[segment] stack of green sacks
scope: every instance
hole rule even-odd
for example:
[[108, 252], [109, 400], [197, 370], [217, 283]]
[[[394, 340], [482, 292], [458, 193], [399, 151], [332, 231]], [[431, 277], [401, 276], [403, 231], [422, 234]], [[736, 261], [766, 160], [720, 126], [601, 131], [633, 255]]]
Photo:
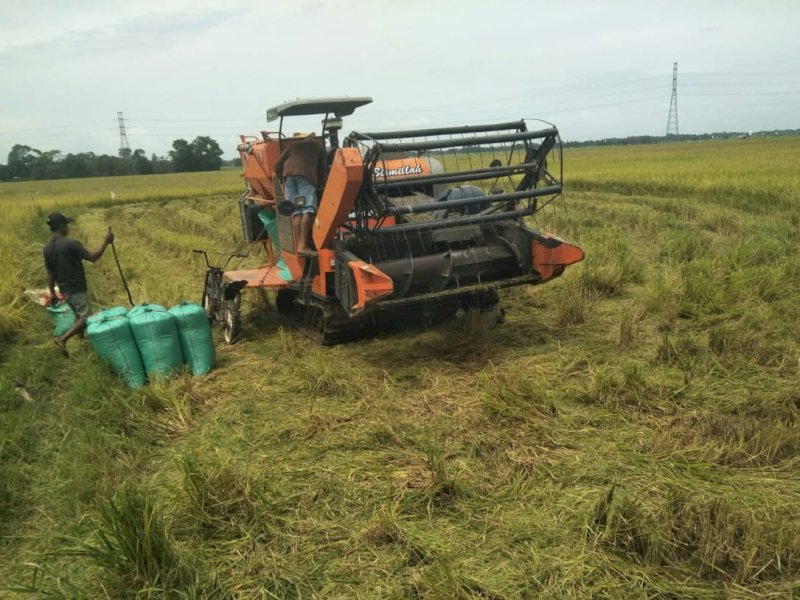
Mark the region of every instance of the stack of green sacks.
[[168, 311], [162, 306], [154, 304], [141, 304], [128, 311], [123, 307], [115, 307], [101, 311], [88, 319], [88, 337], [98, 355], [111, 365], [112, 369], [132, 388], [141, 387], [149, 379], [168, 376], [180, 370], [185, 361], [194, 375], [205, 375], [215, 364], [215, 351], [211, 329], [207, 316], [201, 305], [195, 303], [183, 302]]
[[134, 307], [128, 314], [131, 331], [138, 347], [147, 376], [151, 379], [168, 376], [180, 370], [183, 363], [183, 358], [174, 316], [167, 311], [163, 306], [152, 304], [144, 304]]
[[92, 316], [87, 328], [87, 335], [92, 345], [99, 356], [111, 365], [112, 369], [132, 388], [142, 387], [146, 381], [145, 372], [137, 345], [133, 337], [125, 309], [121, 307], [117, 307]]
[[212, 333], [208, 317], [203, 307], [198, 304], [184, 301], [168, 311], [174, 316], [179, 340], [184, 360], [188, 365], [193, 375], [203, 375], [209, 372], [215, 363], [215, 350]]

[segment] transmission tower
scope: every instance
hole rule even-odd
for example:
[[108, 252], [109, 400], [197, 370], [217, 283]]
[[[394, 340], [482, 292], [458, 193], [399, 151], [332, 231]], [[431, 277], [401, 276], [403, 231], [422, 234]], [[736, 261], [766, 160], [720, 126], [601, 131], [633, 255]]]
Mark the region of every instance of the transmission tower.
[[118, 112], [118, 118], [120, 135], [120, 139], [119, 156], [123, 158], [127, 158], [131, 153], [126, 131], [125, 125], [125, 121], [122, 112]]
[[666, 133], [667, 136], [673, 135], [677, 136], [679, 134], [678, 121], [677, 92], [677, 75], [678, 63], [674, 62], [673, 71], [672, 91]]

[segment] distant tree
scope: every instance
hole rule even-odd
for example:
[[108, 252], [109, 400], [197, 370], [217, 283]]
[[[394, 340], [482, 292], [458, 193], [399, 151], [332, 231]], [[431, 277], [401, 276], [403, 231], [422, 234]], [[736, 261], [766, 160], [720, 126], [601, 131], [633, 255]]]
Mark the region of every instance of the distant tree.
[[191, 146], [195, 159], [196, 170], [208, 171], [219, 170], [222, 164], [222, 156], [223, 152], [216, 141], [207, 136], [198, 136], [192, 141]]
[[88, 177], [98, 175], [96, 164], [96, 156], [91, 152], [86, 153], [67, 154], [62, 161], [62, 173], [64, 177], [71, 178]]
[[[104, 154], [98, 155], [92, 152], [62, 154], [59, 150], [42, 151], [23, 144], [15, 144], [8, 155], [8, 165], [0, 165], [0, 181], [8, 181], [16, 179], [48, 179], [122, 175], [135, 174], [165, 173], [173, 170], [173, 162], [166, 158], [153, 155], [149, 159], [143, 149], [136, 149], [130, 152], [121, 152], [122, 156]], [[192, 145], [184, 140], [178, 140], [173, 144], [174, 150], [169, 154], [186, 170], [199, 170], [213, 167], [215, 154], [219, 149], [215, 142], [209, 138], [197, 138]]]
[[144, 150], [140, 149], [136, 149], [132, 154], [131, 158], [132, 162], [132, 174], [151, 174], [155, 171], [152, 163], [146, 156]]
[[126, 169], [123, 160], [116, 156], [112, 156], [104, 154], [96, 157], [96, 162], [98, 174], [104, 176], [125, 174]]
[[175, 139], [172, 144], [173, 150], [168, 151], [173, 163], [174, 172], [182, 172], [198, 170], [194, 168], [195, 162], [194, 154], [190, 145], [185, 139]]
[[32, 175], [33, 166], [42, 152], [38, 150], [26, 145], [15, 144], [12, 148], [8, 155], [8, 168], [10, 172], [9, 179], [29, 179]]
[[124, 160], [130, 159], [132, 156], [132, 152], [130, 148], [120, 148], [118, 152], [119, 159], [120, 158]]
[[169, 160], [167, 158], [158, 156], [154, 153], [151, 156], [150, 161], [152, 165], [154, 173], [167, 173], [172, 172], [173, 168], [173, 163]]
[[55, 179], [63, 177], [61, 162], [61, 154], [59, 150], [42, 151], [36, 158], [31, 167], [30, 177], [33, 179]]
[[222, 164], [221, 157], [223, 153], [216, 141], [207, 136], [198, 136], [190, 143], [183, 139], [173, 140], [172, 149], [169, 153], [172, 160], [174, 172], [219, 170]]

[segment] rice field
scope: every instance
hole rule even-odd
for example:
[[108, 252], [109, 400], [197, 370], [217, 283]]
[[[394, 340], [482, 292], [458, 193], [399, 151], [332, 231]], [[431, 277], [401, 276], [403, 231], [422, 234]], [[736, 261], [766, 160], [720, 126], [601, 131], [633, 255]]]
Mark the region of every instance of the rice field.
[[26, 181], [3, 183], [0, 199], [4, 207], [11, 206], [17, 207], [27, 204], [30, 208], [46, 210], [61, 206], [77, 207], [107, 205], [119, 203], [170, 200], [222, 194], [234, 194], [242, 190], [241, 170], [237, 168], [226, 168], [219, 171], [184, 173], [173, 173], [143, 176], [125, 176], [56, 180]]
[[[270, 297], [254, 294], [244, 301], [244, 340], [232, 347], [218, 339], [218, 367], [202, 379], [184, 376], [137, 391], [129, 390], [79, 341], [66, 361], [51, 342], [49, 317], [21, 293], [45, 284], [40, 248], [49, 236], [43, 218], [53, 209], [78, 217], [72, 234], [93, 247], [111, 225], [135, 300], [168, 304], [200, 297], [204, 268], [191, 249], [236, 249], [242, 236], [234, 199], [242, 187], [238, 171], [0, 184], [4, 220], [0, 244], [0, 597], [125, 598], [788, 598], [800, 595], [800, 385], [800, 227], [800, 138], [781, 137], [648, 146], [565, 149], [565, 197], [537, 217], [535, 225], [582, 245], [588, 258], [551, 284], [502, 292], [508, 321], [492, 330], [469, 318], [331, 348], [319, 347], [280, 321]], [[96, 306], [125, 303], [111, 254], [86, 269]]]

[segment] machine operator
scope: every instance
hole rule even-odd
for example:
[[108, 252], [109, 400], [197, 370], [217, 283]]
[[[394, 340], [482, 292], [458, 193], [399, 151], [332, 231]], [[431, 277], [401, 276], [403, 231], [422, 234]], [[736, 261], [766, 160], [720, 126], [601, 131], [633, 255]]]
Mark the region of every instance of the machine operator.
[[323, 189], [327, 173], [326, 156], [323, 146], [316, 142], [313, 133], [294, 133], [293, 138], [301, 140], [291, 144], [289, 148], [282, 153], [275, 165], [275, 173], [284, 188], [285, 199], [295, 204], [291, 218], [296, 255], [307, 257], [317, 254], [311, 246], [311, 228], [318, 205], [317, 190]]

